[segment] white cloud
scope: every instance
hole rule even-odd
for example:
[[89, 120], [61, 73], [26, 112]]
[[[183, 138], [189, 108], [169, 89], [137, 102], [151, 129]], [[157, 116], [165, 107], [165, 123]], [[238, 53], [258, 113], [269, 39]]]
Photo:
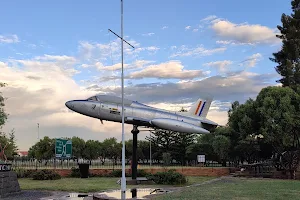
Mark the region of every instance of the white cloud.
[[[125, 62], [123, 65], [124, 69], [136, 69], [141, 68], [148, 64], [154, 62], [152, 61], [142, 60], [138, 60], [133, 63], [129, 64], [125, 64]], [[121, 63], [119, 63], [109, 66], [105, 66], [101, 63], [99, 62], [98, 61], [95, 65], [98, 70], [105, 70], [112, 71], [121, 70], [122, 68]]]
[[206, 73], [201, 70], [184, 70], [184, 67], [180, 61], [168, 61], [170, 62], [163, 63], [156, 65], [151, 65], [140, 71], [133, 72], [128, 76], [132, 79], [147, 78], [154, 78], [165, 79], [169, 78], [182, 79], [192, 79], [198, 77], [202, 77], [208, 74], [206, 74]]
[[92, 53], [95, 48], [95, 46], [86, 41], [80, 41], [79, 44], [79, 51], [85, 60], [86, 59], [90, 59], [92, 57]]
[[[7, 103], [8, 111], [15, 115], [26, 115], [33, 111], [40, 109], [41, 112], [46, 111], [60, 109], [64, 101], [68, 100], [68, 98], [82, 97], [86, 95], [81, 95], [74, 91], [79, 91], [77, 86], [73, 80], [67, 74], [71, 72], [67, 72], [64, 71], [54, 63], [51, 66], [47, 63], [41, 63], [37, 61], [22, 61], [22, 70], [15, 66], [16, 67], [10, 67], [6, 64], [0, 66], [1, 69], [0, 80], [8, 84], [8, 87], [4, 88], [4, 94], [11, 98]], [[73, 91], [68, 93], [67, 91]]]
[[76, 62], [76, 59], [73, 57], [64, 55], [60, 56], [62, 55], [50, 55], [46, 54], [43, 56], [38, 56], [34, 58], [37, 60], [41, 60], [52, 61], [50, 60], [54, 61], [67, 62]]
[[[78, 136], [86, 139], [93, 139], [102, 140], [109, 137], [115, 137], [120, 140], [121, 138], [121, 124], [105, 122], [103, 126], [99, 121], [70, 111], [65, 106], [65, 102], [74, 99], [85, 99], [98, 93], [112, 93], [120, 96], [120, 87], [105, 86], [101, 82], [101, 88], [96, 85], [91, 89], [84, 89], [73, 80], [69, 75], [72, 67], [68, 68], [69, 72], [62, 67], [63, 63], [56, 60], [42, 62], [35, 60], [18, 60], [7, 63], [0, 62], [0, 80], [9, 84], [7, 87], [1, 89], [4, 96], [8, 98], [6, 102], [6, 110], [10, 115], [7, 123], [3, 130], [7, 131], [15, 127], [17, 142], [20, 148], [26, 150], [36, 141], [36, 123], [40, 123], [40, 133], [41, 137], [47, 135], [51, 137], [67, 137]], [[204, 93], [210, 93], [214, 94], [214, 98], [227, 101], [244, 99], [257, 94], [261, 88], [268, 85], [269, 75], [261, 75], [244, 72], [239, 74], [234, 74], [227, 77], [216, 76], [207, 78], [199, 81], [187, 81], [179, 83], [168, 83], [164, 84], [158, 83], [131, 85], [126, 85], [126, 96], [132, 99], [147, 103], [152, 102], [169, 104], [175, 102], [185, 104], [195, 100]], [[184, 70], [178, 63], [176, 67], [167, 67], [167, 69], [172, 69], [172, 73], [168, 72], [162, 72], [162, 76], [189, 77], [191, 78], [197, 70]], [[210, 119], [221, 123], [226, 120], [225, 113], [212, 109], [209, 113]], [[132, 126], [126, 125], [126, 135], [127, 139], [131, 138], [130, 130]], [[183, 97], [190, 100], [182, 102]], [[163, 70], [159, 68], [156, 70]], [[151, 68], [145, 68], [151, 70]]]
[[[80, 42], [79, 53], [81, 58], [87, 60], [91, 62], [95, 60], [97, 61], [101, 61], [101, 62], [109, 60], [110, 61], [116, 62], [120, 62], [121, 54], [121, 42], [119, 38], [117, 38], [108, 43], [93, 43], [85, 41], [86, 42]], [[124, 54], [126, 59], [128, 60], [133, 59], [138, 57], [139, 53], [144, 52], [154, 53], [160, 49], [159, 47], [153, 46], [146, 46], [144, 47], [139, 43], [134, 40], [128, 40], [126, 41], [135, 47], [133, 48], [124, 42]]]
[[[187, 99], [191, 99], [196, 102], [196, 98], [204, 94], [209, 94], [214, 97], [215, 100], [224, 101], [233, 101], [238, 100], [242, 102], [250, 97], [255, 97], [260, 90], [264, 87], [275, 84], [274, 79], [279, 77], [278, 73], [268, 74], [260, 74], [243, 71], [238, 71], [240, 72], [229, 73], [223, 76], [212, 76], [197, 80], [190, 80], [178, 83], [161, 83], [157, 82], [151, 83], [145, 83], [128, 86], [126, 88], [126, 95], [135, 100], [153, 103], [153, 102], [158, 103], [163, 101], [173, 103], [182, 100], [183, 97]], [[94, 87], [94, 91], [103, 91], [114, 94], [120, 94], [120, 89], [118, 88], [114, 90], [100, 90], [96, 87]]]
[[[103, 66], [103, 64], [98, 62], [97, 61], [96, 66], [98, 70], [108, 70], [110, 71], [121, 70], [121, 63], [119, 63], [109, 66]], [[128, 64], [123, 64], [124, 69], [125, 68], [129, 66]]]
[[163, 30], [168, 28], [168, 26], [163, 26], [161, 29]]
[[248, 44], [275, 44], [279, 42], [281, 41], [276, 36], [276, 32], [268, 27], [257, 24], [250, 25], [245, 23], [241, 24], [235, 24], [229, 21], [225, 20], [219, 20], [212, 22], [212, 29], [218, 37], [223, 38], [221, 39], [229, 40], [235, 43]]
[[149, 33], [141, 34], [144, 36], [151, 36], [155, 34], [156, 33], [151, 33], [153, 32]]
[[35, 44], [28, 44], [28, 47], [34, 49], [38, 48], [37, 47], [37, 45]]
[[218, 18], [216, 17], [218, 16], [213, 15], [209, 15], [211, 16], [208, 16], [205, 18], [200, 21], [202, 22], [212, 21]]
[[189, 30], [191, 27], [192, 26], [187, 26], [186, 25], [185, 30]]
[[82, 72], [73, 68], [71, 69], [66, 69], [66, 73], [70, 76], [73, 76], [81, 73]]
[[245, 63], [247, 66], [252, 67], [256, 66], [257, 62], [261, 60], [262, 59], [262, 55], [259, 53], [255, 53], [257, 54], [254, 54], [248, 57], [247, 59], [242, 62]]
[[228, 66], [232, 64], [233, 62], [229, 60], [225, 60], [223, 61], [219, 61], [211, 62], [203, 64], [205, 66], [214, 67], [218, 69], [218, 71], [223, 72], [229, 71], [228, 70]]
[[199, 29], [193, 29], [193, 32], [198, 32]]
[[158, 51], [160, 48], [154, 46], [150, 46], [146, 48], [146, 50], [151, 51]]
[[[27, 150], [36, 140], [36, 122], [41, 124], [40, 133], [41, 137], [47, 135], [51, 137], [78, 136], [86, 139], [92, 138], [102, 140], [108, 137], [115, 137], [120, 140], [121, 126], [117, 123], [106, 123], [103, 125], [97, 120], [92, 119], [70, 111], [65, 106], [65, 102], [74, 99], [85, 99], [97, 93], [83, 89], [67, 74], [77, 72], [71, 68], [67, 70], [62, 69], [56, 61], [48, 62], [43, 62], [32, 60], [19, 60], [8, 64], [0, 61], [0, 81], [9, 84], [4, 88], [0, 88], [6, 98], [7, 97], [5, 109], [9, 116], [7, 123], [4, 127], [4, 131], [8, 131], [15, 127], [17, 143], [20, 149]], [[132, 137], [127, 125], [126, 127], [128, 138]], [[22, 67], [19, 68], [20, 63]]]
[[218, 44], [221, 44], [226, 45], [231, 43], [231, 41], [223, 40], [219, 40], [215, 42]]
[[222, 125], [225, 126], [227, 124], [228, 120], [228, 112], [226, 111], [210, 110], [209, 111], [207, 115], [207, 119], [210, 119], [222, 126]]
[[0, 43], [18, 43], [19, 41], [19, 39], [17, 35], [13, 34], [14, 35], [0, 35]]
[[202, 46], [201, 46], [194, 48], [188, 48], [185, 46], [183, 46], [179, 48], [178, 52], [175, 53], [170, 56], [171, 58], [176, 57], [194, 56], [208, 56], [212, 55], [216, 53], [220, 53], [225, 51], [228, 48], [224, 47], [217, 48], [211, 49], [206, 49]]
[[87, 68], [91, 66], [87, 64], [83, 64], [82, 63], [81, 68]]

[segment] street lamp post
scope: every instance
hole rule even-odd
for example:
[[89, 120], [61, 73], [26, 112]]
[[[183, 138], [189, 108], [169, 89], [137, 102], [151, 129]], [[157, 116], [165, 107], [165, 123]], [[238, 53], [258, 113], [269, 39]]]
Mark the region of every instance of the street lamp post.
[[39, 123], [37, 123], [38, 129], [38, 135], [37, 139], [39, 140]]

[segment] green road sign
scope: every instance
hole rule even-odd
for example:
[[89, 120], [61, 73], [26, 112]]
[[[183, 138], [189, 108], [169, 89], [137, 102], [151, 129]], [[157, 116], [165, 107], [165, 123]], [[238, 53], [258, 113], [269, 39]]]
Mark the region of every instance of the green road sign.
[[61, 139], [56, 139], [55, 146], [55, 152], [56, 158], [70, 158], [72, 155], [72, 142], [71, 140]]

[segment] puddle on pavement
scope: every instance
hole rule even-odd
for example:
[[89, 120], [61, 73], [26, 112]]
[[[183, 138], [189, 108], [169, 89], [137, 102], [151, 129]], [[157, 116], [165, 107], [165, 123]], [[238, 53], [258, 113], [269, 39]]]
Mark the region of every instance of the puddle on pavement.
[[[121, 199], [121, 190], [119, 189], [117, 190], [112, 190], [99, 193], [90, 194], [82, 193], [71, 193], [63, 195], [57, 195], [50, 197], [46, 198], [42, 198], [42, 199], [47, 200], [76, 200], [95, 199]], [[147, 199], [146, 197], [150, 195], [161, 194], [172, 192], [169, 190], [167, 190], [159, 188], [137, 188], [136, 191], [136, 195], [135, 199]], [[126, 199], [131, 199], [132, 197], [132, 189], [128, 189], [127, 191], [126, 189]]]
[[88, 196], [90, 200], [91, 199], [93, 195], [92, 194], [76, 193], [69, 193], [69, 195], [64, 195], [62, 196], [56, 195], [49, 198], [44, 198], [42, 199], [49, 200], [83, 200], [87, 198]]
[[[163, 189], [157, 188], [141, 188], [139, 189], [135, 189], [137, 190], [136, 194], [137, 192], [136, 198], [139, 199], [147, 199], [144, 197], [151, 195], [158, 194], [162, 194], [166, 193], [171, 192], [171, 191]], [[111, 190], [113, 191], [109, 191], [95, 194], [99, 199], [107, 197], [108, 198], [109, 198], [121, 199], [121, 190]], [[126, 199], [128, 198], [129, 200], [132, 196], [132, 194], [131, 190], [126, 190]]]

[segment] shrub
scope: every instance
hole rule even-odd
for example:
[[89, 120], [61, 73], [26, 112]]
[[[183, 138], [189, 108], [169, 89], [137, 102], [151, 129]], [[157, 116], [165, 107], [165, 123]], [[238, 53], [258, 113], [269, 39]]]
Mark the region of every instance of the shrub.
[[[119, 170], [114, 170], [108, 174], [108, 177], [122, 177], [122, 170], [117, 169]], [[127, 177], [130, 177], [132, 175], [128, 173], [125, 173], [126, 178]]]
[[174, 170], [168, 170], [170, 171], [162, 172], [157, 172], [156, 174], [150, 175], [147, 177], [149, 180], [153, 180], [156, 184], [170, 185], [183, 184], [187, 183], [187, 181], [186, 177], [182, 174], [179, 173]]
[[17, 168], [13, 170], [16, 172], [18, 178], [32, 178], [33, 174], [37, 171], [35, 170], [28, 170], [20, 168]]
[[150, 175], [150, 173], [148, 173], [144, 170], [142, 169], [138, 169], [137, 172], [137, 176], [140, 177], [146, 177]]
[[49, 170], [43, 169], [45, 170], [40, 170], [36, 171], [33, 175], [33, 180], [54, 180], [61, 179], [61, 176], [57, 173], [55, 171]]
[[109, 175], [109, 176], [114, 177], [121, 177], [122, 175], [122, 170], [113, 170]]
[[[103, 174], [96, 174], [90, 173], [89, 176], [92, 177], [122, 177], [122, 170], [118, 169], [116, 170], [112, 170], [114, 171], [109, 172], [106, 170], [105, 169]], [[137, 177], [146, 177], [150, 175], [151, 174], [149, 174], [145, 171], [141, 169], [138, 169], [137, 172]], [[70, 176], [73, 177], [80, 177], [80, 174], [79, 169], [74, 169], [76, 168], [72, 169], [72, 172]], [[131, 177], [132, 174], [130, 173], [125, 173], [126, 178], [127, 177]], [[76, 175], [76, 170], [78, 170], [78, 175]]]
[[72, 167], [71, 170], [71, 174], [69, 175], [70, 177], [79, 178], [80, 176], [80, 172], [79, 168]]
[[[115, 170], [113, 171], [107, 175], [110, 177], [122, 177], [122, 170]], [[143, 170], [138, 169], [137, 172], [137, 177], [145, 177], [149, 175], [148, 173]], [[132, 173], [126, 173], [125, 176], [127, 177], [131, 177], [132, 175]]]
[[171, 154], [169, 153], [163, 153], [162, 157], [163, 161], [163, 165], [165, 166], [169, 166], [172, 160]]

